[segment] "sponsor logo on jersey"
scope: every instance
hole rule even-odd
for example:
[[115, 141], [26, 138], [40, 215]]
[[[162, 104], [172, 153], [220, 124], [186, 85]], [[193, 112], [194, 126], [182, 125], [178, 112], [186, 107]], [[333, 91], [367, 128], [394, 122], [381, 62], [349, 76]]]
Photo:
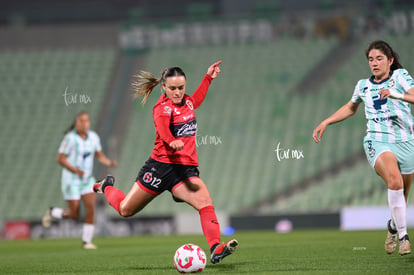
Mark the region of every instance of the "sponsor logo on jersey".
[[82, 159], [85, 159], [92, 154], [90, 153], [92, 152], [85, 152], [82, 157], [84, 158]]
[[197, 126], [195, 123], [190, 123], [192, 124], [185, 124], [180, 128], [179, 128], [177, 132], [177, 136], [194, 136], [196, 134], [196, 130]]
[[371, 119], [376, 123], [378, 123], [388, 121], [398, 122], [398, 117], [396, 116], [389, 116], [387, 117], [382, 117], [378, 118], [378, 117]]
[[194, 116], [195, 115], [191, 114], [187, 116], [183, 116], [183, 118], [184, 120], [188, 120], [194, 117]]
[[196, 135], [197, 127], [197, 123], [195, 119], [192, 120], [184, 123], [178, 124], [172, 124], [170, 125], [170, 129], [174, 137], [190, 136], [194, 136]]
[[386, 104], [387, 100], [387, 98], [382, 99], [381, 100], [379, 95], [377, 95], [373, 97], [374, 107], [376, 110], [380, 110], [382, 106], [382, 105]]

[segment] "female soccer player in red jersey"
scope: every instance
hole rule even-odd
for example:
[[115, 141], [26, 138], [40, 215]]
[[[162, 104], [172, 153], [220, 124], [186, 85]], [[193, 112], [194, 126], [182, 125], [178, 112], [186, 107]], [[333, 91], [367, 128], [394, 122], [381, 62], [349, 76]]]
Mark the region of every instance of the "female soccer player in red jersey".
[[215, 264], [234, 252], [239, 242], [234, 239], [220, 245], [220, 228], [216, 216], [213, 204], [208, 189], [199, 176], [195, 137], [197, 126], [194, 110], [200, 106], [204, 99], [211, 81], [219, 75], [221, 60], [210, 66], [200, 85], [192, 96], [185, 94], [186, 82], [186, 77], [181, 68], [171, 67], [164, 70], [160, 78], [154, 78], [149, 72], [141, 72], [138, 76], [136, 96], [143, 96], [143, 105], [154, 88], [160, 83], [163, 93], [153, 108], [153, 117], [156, 130], [155, 146], [150, 157], [140, 171], [133, 186], [127, 195], [113, 186], [115, 179], [109, 175], [94, 185], [94, 191], [98, 193], [104, 193], [109, 204], [123, 217], [132, 216], [140, 211], [157, 196], [166, 190], [170, 191], [175, 201], [183, 201], [192, 206], [199, 212], [203, 231], [211, 251], [211, 262]]

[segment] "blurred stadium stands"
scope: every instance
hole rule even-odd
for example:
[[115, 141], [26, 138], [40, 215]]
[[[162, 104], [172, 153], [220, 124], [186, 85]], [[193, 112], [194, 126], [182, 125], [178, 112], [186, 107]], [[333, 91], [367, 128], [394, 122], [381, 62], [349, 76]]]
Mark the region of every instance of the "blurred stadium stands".
[[[20, 21], [3, 10], [1, 22], [10, 22], [12, 26], [4, 25], [0, 30], [0, 126], [0, 174], [2, 190], [0, 194], [0, 220], [15, 219], [39, 219], [49, 205], [64, 205], [60, 189], [60, 168], [55, 161], [58, 147], [65, 129], [71, 124], [75, 114], [81, 110], [86, 110], [91, 114], [92, 126], [100, 135], [106, 152], [119, 160], [119, 168], [113, 171], [118, 186], [127, 193], [140, 168], [151, 153], [155, 133], [152, 118], [152, 107], [159, 95], [157, 88], [144, 108], [136, 101], [132, 101], [130, 85], [132, 75], [143, 68], [157, 75], [167, 66], [181, 66], [188, 76], [187, 94], [194, 92], [211, 62], [223, 59], [222, 74], [213, 83], [205, 101], [197, 112], [198, 126], [197, 138], [201, 177], [209, 187], [216, 209], [234, 214], [253, 213], [304, 213], [337, 211], [348, 205], [386, 205], [385, 186], [368, 165], [362, 151], [362, 138], [365, 133], [365, 121], [362, 107], [356, 116], [338, 125], [330, 126], [321, 144], [315, 145], [311, 137], [313, 128], [323, 119], [348, 101], [358, 80], [370, 74], [363, 51], [370, 40], [379, 38], [388, 40], [400, 55], [403, 65], [414, 75], [414, 58], [412, 54], [413, 32], [395, 33], [391, 31], [375, 32], [367, 36], [355, 31], [353, 39], [349, 41], [355, 49], [342, 63], [332, 67], [332, 76], [320, 82], [317, 89], [295, 92], [300, 83], [317, 75], [321, 66], [333, 58], [332, 53], [343, 44], [342, 37], [333, 35], [305, 35], [301, 30], [292, 35], [285, 35], [297, 27], [283, 23], [282, 11], [286, 4], [278, 1], [279, 5], [270, 5], [279, 17], [274, 39], [270, 41], [248, 41], [241, 43], [222, 43], [128, 50], [119, 48], [115, 36], [122, 32], [121, 24], [107, 24], [107, 20], [117, 19], [110, 16], [94, 19], [106, 21], [97, 30], [84, 24], [84, 14], [78, 15], [77, 20], [83, 20], [81, 25], [59, 26], [51, 24], [53, 18], [32, 18], [30, 12]], [[209, 4], [190, 5], [181, 16], [193, 22], [200, 13], [202, 21], [213, 20], [221, 10], [225, 11], [232, 1], [224, 1], [220, 6], [214, 0]], [[161, 215], [192, 210], [168, 199], [158, 198], [143, 211], [143, 215]], [[129, 16], [130, 25], [149, 20], [148, 15], [136, 8], [124, 13], [118, 11], [118, 17]], [[270, 2], [261, 1], [249, 10], [268, 19], [273, 13], [262, 13]], [[77, 95], [77, 102], [66, 102], [65, 92]], [[96, 177], [102, 177], [107, 171], [98, 165]], [[241, 14], [248, 13], [248, 5], [240, 5]], [[292, 151], [303, 153], [298, 159], [292, 159]], [[83, 94], [92, 100], [87, 103], [79, 101]], [[290, 159], [278, 159], [279, 154], [290, 154]], [[115, 212], [108, 208], [107, 215], [115, 216]], [[38, 26], [39, 20], [46, 25]]]
[[107, 86], [113, 72], [116, 53], [115, 49], [29, 50], [10, 50], [0, 51], [0, 80], [2, 84], [0, 96], [2, 134], [0, 135], [1, 153], [1, 176], [3, 180], [2, 188], [3, 192], [0, 200], [1, 218], [11, 219], [16, 218], [31, 218], [38, 217], [41, 212], [52, 204], [61, 204], [60, 185], [60, 170], [56, 164], [57, 149], [63, 137], [63, 133], [73, 122], [74, 114], [82, 110], [86, 110], [90, 113], [92, 121], [96, 121], [102, 105]]

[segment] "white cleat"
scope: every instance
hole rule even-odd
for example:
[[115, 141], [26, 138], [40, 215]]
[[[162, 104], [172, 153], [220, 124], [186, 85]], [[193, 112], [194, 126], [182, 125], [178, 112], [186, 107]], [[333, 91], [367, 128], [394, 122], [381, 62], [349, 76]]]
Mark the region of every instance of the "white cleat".
[[88, 250], [93, 250], [97, 249], [97, 246], [92, 243], [84, 243], [83, 245], [83, 249]]
[[399, 249], [399, 255], [403, 256], [411, 253], [411, 249], [410, 242], [408, 236], [409, 235], [405, 235], [401, 240], [400, 238]]
[[390, 225], [391, 221], [392, 220], [389, 220], [387, 226], [388, 230], [387, 231], [387, 236], [385, 242], [385, 251], [387, 254], [391, 254], [394, 253], [397, 247], [398, 243], [398, 233], [397, 231], [392, 229]]
[[51, 215], [51, 209], [48, 209], [45, 214], [42, 218], [42, 226], [45, 228], [49, 228], [51, 225], [52, 218]]

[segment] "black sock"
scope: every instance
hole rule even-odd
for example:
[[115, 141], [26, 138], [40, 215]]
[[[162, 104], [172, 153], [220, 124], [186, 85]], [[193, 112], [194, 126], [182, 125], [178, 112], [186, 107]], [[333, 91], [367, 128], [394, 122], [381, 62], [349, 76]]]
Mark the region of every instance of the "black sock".
[[210, 248], [211, 254], [213, 253], [215, 249], [219, 244], [220, 243], [217, 243], [215, 244]]

